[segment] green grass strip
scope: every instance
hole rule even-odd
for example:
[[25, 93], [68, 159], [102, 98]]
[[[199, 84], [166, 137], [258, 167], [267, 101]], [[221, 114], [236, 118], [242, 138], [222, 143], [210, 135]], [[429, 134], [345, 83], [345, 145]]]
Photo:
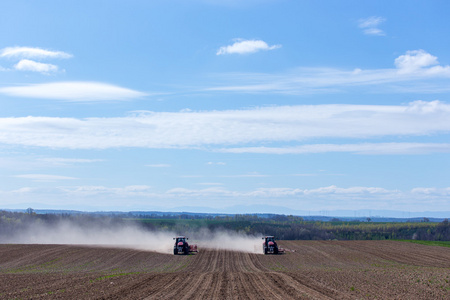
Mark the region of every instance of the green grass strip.
[[415, 240], [395, 240], [397, 241], [414, 243], [423, 245], [436, 246], [446, 247], [450, 247], [450, 241], [433, 241]]

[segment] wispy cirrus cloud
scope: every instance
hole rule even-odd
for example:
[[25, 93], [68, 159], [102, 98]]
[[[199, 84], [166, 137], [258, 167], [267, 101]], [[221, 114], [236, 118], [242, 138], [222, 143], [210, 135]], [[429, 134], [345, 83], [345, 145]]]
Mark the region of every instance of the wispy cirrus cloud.
[[0, 50], [0, 57], [9, 58], [16, 58], [21, 59], [25, 58], [34, 59], [66, 59], [74, 56], [65, 52], [48, 50], [40, 48], [34, 47], [8, 47]]
[[153, 195], [151, 187], [146, 185], [129, 185], [131, 186], [119, 187], [91, 186], [62, 187], [58, 188], [60, 193], [64, 193], [73, 196], [81, 196], [86, 197], [86, 196], [109, 195], [113, 195], [122, 197], [135, 196], [143, 196]]
[[262, 51], [266, 51], [281, 48], [281, 45], [275, 45], [269, 46], [265, 41], [261, 40], [247, 40], [237, 39], [237, 41], [231, 45], [220, 47], [216, 54], [216, 55], [235, 54], [248, 54], [257, 52]]
[[7, 170], [12, 170], [15, 172], [34, 172], [37, 170], [42, 170], [42, 168], [56, 168], [76, 165], [83, 164], [87, 164], [105, 161], [102, 159], [94, 159], [72, 158], [46, 157], [37, 157], [33, 155], [0, 155], [0, 169]]
[[73, 180], [78, 178], [57, 175], [41, 174], [24, 174], [22, 175], [18, 175], [12, 176], [18, 178], [29, 179], [35, 181], [51, 182], [55, 181], [64, 180]]
[[83, 164], [88, 164], [105, 161], [102, 159], [94, 159], [72, 158], [45, 157], [37, 157], [33, 155], [0, 155], [0, 169], [7, 170], [11, 170], [15, 172], [34, 172], [37, 170], [42, 170], [42, 168], [55, 168], [64, 167]]
[[363, 29], [364, 34], [369, 35], [375, 35], [382, 36], [386, 35], [384, 31], [378, 28], [378, 26], [382, 23], [386, 21], [386, 19], [382, 17], [372, 16], [368, 18], [359, 19], [358, 24], [359, 28]]
[[51, 64], [37, 62], [30, 60], [26, 59], [22, 59], [22, 60], [15, 65], [14, 64], [14, 69], [21, 71], [29, 71], [42, 73], [46, 73], [57, 72], [58, 70], [58, 66]]
[[[450, 105], [439, 101], [415, 101], [405, 105], [306, 105], [267, 107], [237, 110], [186, 112], [151, 112], [137, 116], [106, 118], [88, 118], [82, 119], [72, 118], [32, 117], [0, 118], [0, 144], [73, 149], [100, 149], [126, 147], [151, 148], [199, 148], [212, 150], [218, 146], [235, 145], [244, 147], [251, 144], [263, 143], [266, 147], [268, 143], [291, 142], [304, 142], [311, 139], [328, 138], [342, 138], [363, 139], [384, 137], [421, 136], [433, 134], [448, 134], [450, 130]], [[353, 148], [350, 152], [367, 151], [360, 145]], [[411, 150], [414, 145], [407, 145]], [[433, 144], [429, 149], [438, 146]]]
[[450, 144], [446, 143], [374, 143], [352, 144], [311, 144], [293, 147], [253, 147], [225, 148], [216, 151], [230, 153], [243, 153], [266, 154], [300, 154], [321, 153], [342, 152], [366, 155], [393, 155], [416, 154], [446, 153], [450, 153]]
[[4, 58], [8, 59], [19, 60], [12, 68], [14, 70], [21, 71], [36, 72], [46, 74], [54, 73], [59, 71], [59, 67], [56, 65], [48, 63], [44, 63], [36, 60], [61, 59], [67, 59], [72, 57], [72, 55], [68, 53], [60, 51], [55, 51], [32, 47], [9, 47], [0, 49], [0, 58]]
[[449, 91], [450, 65], [439, 65], [437, 57], [423, 50], [411, 50], [396, 58], [394, 62], [396, 68], [386, 69], [371, 69], [365, 70], [357, 68], [352, 70], [343, 70], [328, 68], [299, 68], [288, 72], [276, 74], [252, 73], [240, 73], [222, 74], [220, 78], [225, 82], [221, 85], [204, 88], [204, 91], [213, 91], [251, 93], [270, 93], [291, 94], [295, 95], [336, 92], [341, 92], [352, 88], [365, 87], [373, 87], [373, 92], [387, 91], [392, 92], [413, 92], [418, 91], [431, 93]]
[[61, 100], [82, 102], [85, 101], [100, 101], [123, 100], [127, 100], [142, 97], [146, 95], [145, 93], [106, 83], [93, 82], [77, 81], [70, 81], [68, 82], [56, 82], [30, 85], [6, 87], [0, 88], [0, 94], [3, 94], [11, 96], [20, 97]]
[[105, 161], [102, 159], [92, 159], [72, 158], [66, 158], [53, 157], [49, 158], [41, 158], [37, 159], [38, 161], [43, 162], [50, 165], [61, 166], [71, 165], [76, 164], [82, 164], [100, 162]]

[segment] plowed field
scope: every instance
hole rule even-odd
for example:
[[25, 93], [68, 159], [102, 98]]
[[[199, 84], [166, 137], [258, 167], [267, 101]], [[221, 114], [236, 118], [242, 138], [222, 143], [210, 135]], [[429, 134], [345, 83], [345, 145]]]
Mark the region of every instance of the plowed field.
[[137, 250], [67, 245], [0, 245], [0, 299], [223, 299], [450, 299], [450, 248], [419, 245], [404, 242], [384, 241], [281, 241], [279, 245], [291, 250], [282, 255], [264, 255], [229, 251], [200, 249], [199, 253], [186, 256], [177, 256]]

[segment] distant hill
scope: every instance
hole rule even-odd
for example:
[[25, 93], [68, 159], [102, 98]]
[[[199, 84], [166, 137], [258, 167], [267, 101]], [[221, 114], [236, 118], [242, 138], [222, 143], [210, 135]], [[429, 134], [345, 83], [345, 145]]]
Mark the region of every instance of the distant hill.
[[[129, 217], [134, 218], [139, 217], [144, 218], [148, 217], [157, 218], [174, 218], [178, 217], [189, 218], [208, 218], [228, 216], [233, 216], [238, 215], [232, 211], [244, 211], [243, 215], [255, 215], [261, 218], [269, 218], [278, 215], [288, 215], [301, 216], [304, 220], [319, 221], [331, 221], [335, 220], [346, 221], [360, 221], [383, 222], [421, 222], [425, 219], [431, 222], [441, 222], [445, 219], [450, 217], [450, 212], [408, 212], [384, 210], [358, 210], [350, 211], [346, 210], [324, 211], [319, 212], [315, 211], [297, 211], [282, 207], [260, 206], [237, 206], [222, 210], [218, 210], [209, 208], [183, 207], [177, 208], [177, 211], [130, 211], [126, 212], [120, 211], [100, 211], [90, 212], [75, 210], [34, 209], [33, 211], [38, 214], [64, 214], [71, 215], [84, 214], [104, 216], [110, 216]], [[26, 212], [26, 209], [2, 209], [6, 211]], [[251, 213], [252, 210], [261, 212], [255, 213]]]

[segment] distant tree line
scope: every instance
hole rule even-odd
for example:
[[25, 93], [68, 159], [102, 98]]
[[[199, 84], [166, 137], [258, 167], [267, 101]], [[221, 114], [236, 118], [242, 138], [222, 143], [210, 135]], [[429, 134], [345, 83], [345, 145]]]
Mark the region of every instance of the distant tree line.
[[195, 218], [191, 215], [180, 215], [176, 218], [132, 218], [126, 215], [114, 215], [110, 216], [89, 214], [37, 214], [30, 208], [27, 213], [0, 211], [0, 242], [8, 237], [37, 224], [51, 225], [63, 221], [69, 221], [82, 227], [103, 226], [109, 228], [116, 228], [130, 223], [141, 227], [147, 230], [168, 230], [180, 233], [188, 233], [202, 228], [206, 228], [212, 231], [225, 230], [240, 232], [253, 235], [274, 235], [277, 239], [292, 240], [373, 240], [404, 239], [412, 239], [432, 241], [450, 241], [450, 227], [448, 218], [439, 223], [426, 221], [398, 223], [392, 222], [380, 223], [376, 222], [342, 221], [334, 218], [331, 222], [313, 221], [306, 221], [302, 218], [296, 216], [274, 215], [262, 217], [255, 215], [233, 215]]
[[354, 221], [340, 221], [335, 218], [332, 222], [312, 221], [305, 221], [302, 217], [293, 216], [277, 215], [262, 218], [255, 215], [236, 215], [222, 217], [218, 216], [202, 222], [188, 221], [183, 222], [169, 219], [159, 219], [152, 222], [145, 222], [145, 220], [141, 220], [143, 226], [149, 229], [155, 230], [159, 228], [181, 232], [188, 232], [199, 228], [200, 226], [205, 227], [212, 231], [219, 230], [226, 230], [242, 232], [247, 234], [256, 235], [260, 234], [267, 235], [275, 235], [278, 239], [289, 240], [377, 240], [400, 239], [411, 239], [435, 241], [450, 241], [450, 226], [447, 218], [441, 223], [431, 222], [425, 220], [421, 222], [407, 222], [403, 223], [391, 222], [381, 223], [366, 221], [368, 222]]
[[283, 221], [272, 221], [262, 222], [258, 221], [250, 222], [244, 226], [241, 225], [246, 232], [252, 234], [260, 233], [274, 235], [279, 239], [292, 240], [331, 240], [335, 239], [340, 240], [377, 240], [400, 239], [411, 239], [437, 241], [450, 241], [450, 226], [447, 219], [440, 223], [378, 223], [356, 222], [322, 222], [300, 221], [295, 222]]

